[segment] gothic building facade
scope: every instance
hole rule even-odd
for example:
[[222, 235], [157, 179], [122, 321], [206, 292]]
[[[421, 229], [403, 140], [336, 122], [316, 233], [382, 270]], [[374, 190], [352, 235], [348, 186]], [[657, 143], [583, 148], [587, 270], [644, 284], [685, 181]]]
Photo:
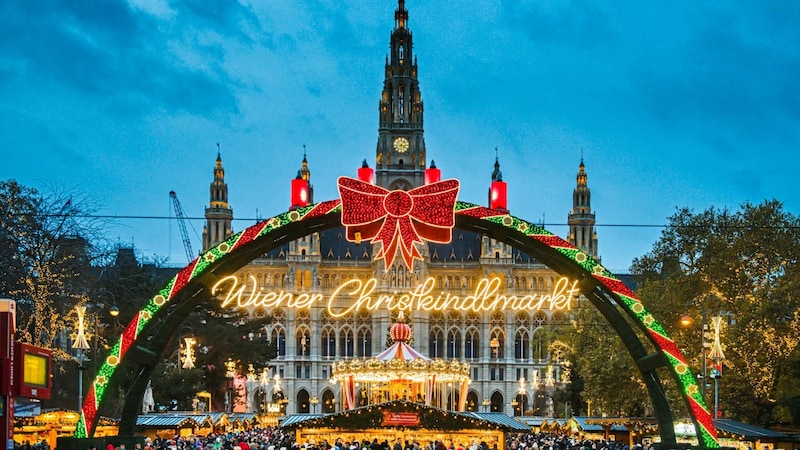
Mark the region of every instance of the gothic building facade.
[[[377, 280], [376, 294], [411, 290], [419, 283], [432, 277], [439, 291], [463, 296], [473, 292], [481, 279], [500, 278], [503, 292], [513, 295], [528, 293], [550, 295], [560, 276], [539, 261], [502, 242], [469, 231], [454, 229], [451, 243], [421, 245], [422, 261], [416, 260], [410, 270], [399, 257], [387, 268], [382, 260], [373, 259], [380, 247], [347, 241], [343, 227], [307, 235], [256, 259], [236, 273], [237, 281], [252, 290], [331, 294], [348, 279]], [[465, 404], [467, 410], [504, 412], [508, 414], [554, 416], [554, 391], [568, 381], [568, 363], [549, 350], [554, 330], [568, 323], [568, 312], [543, 309], [534, 312], [518, 311], [412, 311], [405, 314], [413, 332], [411, 343], [417, 351], [432, 358], [456, 359], [470, 363], [471, 379]], [[272, 384], [249, 383], [247, 408], [255, 411], [280, 398], [283, 413], [337, 412], [344, 408], [339, 385], [331, 382], [333, 363], [342, 359], [368, 357], [386, 349], [388, 332], [397, 314], [387, 310], [361, 310], [339, 317], [333, 317], [323, 305], [306, 308], [255, 309], [249, 312], [255, 316], [271, 315], [274, 319], [268, 331], [270, 340], [278, 346], [278, 356], [271, 364], [270, 382], [278, 375], [282, 392], [276, 393]], [[389, 190], [407, 190], [423, 185], [436, 170], [433, 160], [428, 167], [423, 128], [423, 104], [418, 81], [418, 69], [404, 1], [399, 0], [379, 105], [379, 125], [375, 158], [374, 183]], [[597, 236], [584, 163], [580, 160], [567, 240], [597, 259]], [[203, 236], [204, 251], [230, 236], [232, 215], [221, 157], [217, 157]], [[308, 162], [305, 155], [296, 179], [305, 181], [307, 203], [314, 203]], [[499, 160], [486, 182], [503, 183]], [[490, 191], [489, 207], [505, 209], [504, 200], [496, 204]]]

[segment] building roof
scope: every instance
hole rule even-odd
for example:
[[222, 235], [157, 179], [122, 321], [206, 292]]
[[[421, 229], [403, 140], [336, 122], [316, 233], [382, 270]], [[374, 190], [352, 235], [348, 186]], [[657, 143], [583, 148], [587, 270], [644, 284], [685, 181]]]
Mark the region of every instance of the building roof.
[[499, 425], [507, 428], [511, 431], [520, 432], [530, 432], [530, 427], [524, 423], [520, 422], [520, 421], [505, 414], [496, 412], [463, 412], [459, 414], [474, 417], [481, 420]]
[[540, 426], [544, 423], [546, 419], [542, 417], [536, 417], [538, 416], [530, 417], [523, 416], [516, 419], [518, 420], [526, 425], [530, 426], [528, 427]]
[[786, 434], [733, 420], [729, 419], [715, 419], [714, 424], [718, 432], [724, 436], [737, 436], [747, 440], [757, 440], [765, 438], [782, 439], [790, 440], [792, 437]]
[[148, 414], [144, 415], [138, 415], [136, 423], [136, 427], [163, 428], [179, 428], [187, 426], [192, 427], [200, 427], [200, 424], [203, 423], [208, 416], [196, 416], [181, 414]]
[[610, 431], [617, 432], [624, 432], [628, 431], [627, 427], [621, 423], [626, 419], [619, 418], [620, 423], [614, 419], [603, 421], [598, 420], [598, 418], [573, 416], [571, 420], [579, 426], [582, 431], [593, 432], [604, 432], [604, 425], [610, 425]]
[[304, 413], [300, 414], [292, 414], [284, 417], [279, 421], [281, 427], [294, 427], [303, 422], [304, 421], [321, 417], [328, 415], [326, 414], [313, 414]]
[[256, 422], [256, 413], [233, 413], [228, 416], [230, 422]]

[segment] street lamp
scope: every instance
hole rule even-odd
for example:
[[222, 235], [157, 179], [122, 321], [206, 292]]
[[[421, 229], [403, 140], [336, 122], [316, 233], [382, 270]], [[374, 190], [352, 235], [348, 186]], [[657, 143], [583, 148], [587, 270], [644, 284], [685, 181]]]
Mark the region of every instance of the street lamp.
[[[701, 309], [701, 339], [702, 347], [701, 358], [702, 362], [701, 373], [697, 375], [701, 385], [701, 395], [705, 400], [707, 384], [706, 377], [709, 376], [714, 380], [714, 418], [719, 418], [720, 414], [719, 407], [719, 380], [721, 377], [721, 362], [724, 358], [723, 352], [720, 340], [720, 334], [723, 318], [719, 315], [710, 318], [711, 322], [710, 327], [707, 323], [707, 314], [705, 309]], [[692, 318], [687, 314], [682, 317], [680, 322], [683, 327], [692, 326]], [[712, 358], [714, 362], [714, 366], [709, 375], [708, 370], [708, 357]]]
[[515, 397], [510, 403], [511, 407], [512, 405], [513, 415], [516, 416], [517, 416], [517, 407], [519, 404]]
[[234, 379], [236, 372], [236, 363], [229, 357], [225, 363], [226, 371], [226, 379], [230, 380], [227, 395], [226, 401], [229, 406], [229, 412], [233, 413], [234, 405], [234, 398], [233, 394], [234, 388]]
[[712, 318], [713, 335], [714, 337], [710, 350], [710, 355], [714, 360], [715, 367], [712, 370], [710, 375], [714, 380], [714, 386], [715, 390], [714, 399], [714, 410], [715, 418], [719, 418], [721, 414], [719, 408], [719, 380], [722, 374], [722, 370], [721, 361], [724, 357], [720, 340], [720, 332], [723, 318], [719, 316], [716, 316]]
[[319, 402], [318, 398], [316, 396], [312, 396], [309, 401], [312, 407], [312, 412], [315, 413], [315, 409], [317, 405]]
[[[702, 309], [701, 314], [701, 341], [702, 345], [701, 356], [701, 372], [696, 376], [700, 382], [701, 396], [705, 401], [707, 384], [706, 380], [707, 370], [707, 362], [706, 349], [707, 345], [706, 340], [706, 333], [707, 327], [706, 323], [707, 315], [705, 309]], [[680, 319], [680, 324], [685, 327], [690, 327], [693, 323], [693, 319], [687, 313]]]
[[485, 396], [482, 402], [482, 406], [484, 407], [484, 412], [488, 412], [488, 409], [491, 404], [490, 400], [486, 397]]

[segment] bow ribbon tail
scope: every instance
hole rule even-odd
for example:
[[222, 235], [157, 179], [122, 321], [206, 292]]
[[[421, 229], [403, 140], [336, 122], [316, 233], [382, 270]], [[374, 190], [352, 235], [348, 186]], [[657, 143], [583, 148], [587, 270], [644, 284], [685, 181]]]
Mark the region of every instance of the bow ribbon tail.
[[401, 255], [410, 270], [413, 266], [413, 258], [423, 259], [415, 245], [417, 242], [422, 243], [409, 215], [398, 218], [397, 229], [399, 240]]
[[398, 219], [395, 217], [387, 216], [377, 236], [375, 237], [374, 242], [380, 242], [382, 246], [375, 258], [384, 258], [386, 268], [388, 268], [392, 263], [396, 254], [398, 242], [401, 238], [398, 225]]
[[422, 256], [417, 248], [412, 241], [407, 247], [405, 240], [400, 247], [401, 253], [406, 265], [409, 269], [413, 269], [413, 259], [418, 259], [423, 260]]

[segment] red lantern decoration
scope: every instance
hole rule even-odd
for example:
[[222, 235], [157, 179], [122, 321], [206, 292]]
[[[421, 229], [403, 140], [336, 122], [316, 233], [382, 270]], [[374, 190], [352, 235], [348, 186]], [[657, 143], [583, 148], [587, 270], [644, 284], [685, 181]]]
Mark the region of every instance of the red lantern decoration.
[[309, 202], [309, 193], [308, 182], [299, 177], [292, 180], [291, 187], [291, 209], [308, 206]]
[[357, 178], [361, 181], [372, 184], [374, 184], [374, 170], [368, 166], [365, 159], [362, 164], [362, 167], [357, 170]]
[[491, 185], [489, 193], [489, 204], [490, 208], [496, 210], [507, 211], [507, 184], [502, 181], [493, 181]]
[[426, 185], [438, 182], [441, 180], [441, 170], [433, 166], [425, 170], [424, 179], [424, 184]]

